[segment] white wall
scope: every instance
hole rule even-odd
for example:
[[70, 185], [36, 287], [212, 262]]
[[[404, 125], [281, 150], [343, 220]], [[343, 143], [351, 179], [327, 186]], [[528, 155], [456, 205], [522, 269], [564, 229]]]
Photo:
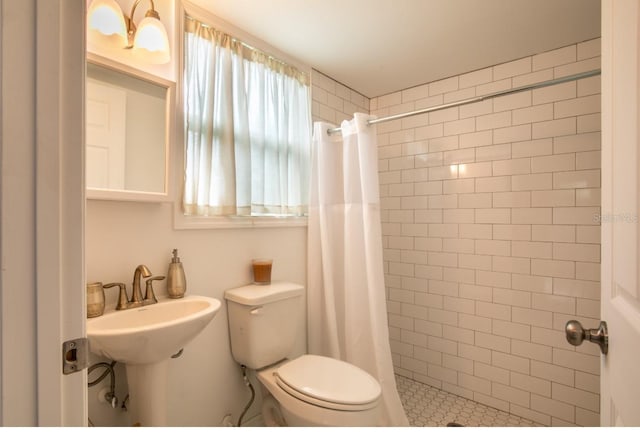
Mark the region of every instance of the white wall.
[[[565, 321], [575, 318], [592, 328], [599, 322], [600, 197], [600, 76], [595, 77], [386, 123], [378, 126], [385, 265], [392, 352], [397, 373], [546, 425], [598, 425], [599, 399], [599, 349], [595, 346], [572, 347], [564, 340]], [[599, 68], [601, 40], [597, 39], [371, 99], [371, 112], [380, 116], [410, 111]]]
[[[87, 204], [86, 227], [86, 266], [87, 282], [125, 282], [130, 293], [134, 268], [139, 264], [146, 264], [155, 275], [166, 275], [173, 248], [177, 248], [185, 269], [189, 294], [211, 296], [223, 301], [223, 307], [205, 331], [186, 347], [182, 357], [170, 361], [168, 419], [170, 426], [220, 426], [225, 415], [230, 414], [235, 425], [250, 396], [241, 376], [240, 368], [232, 359], [229, 341], [224, 290], [248, 284], [252, 279], [250, 264], [252, 257], [274, 258], [273, 279], [306, 284], [306, 227], [242, 229], [173, 230], [173, 203], [159, 204], [88, 200]], [[103, 52], [89, 44], [88, 50], [171, 80], [176, 79], [178, 60], [174, 36], [177, 28], [177, 4], [173, 1], [155, 2], [172, 42], [172, 61], [166, 66], [141, 65], [125, 51]], [[126, 426], [130, 424], [127, 414], [119, 408], [113, 410], [105, 404], [98, 402], [98, 392], [108, 384], [108, 378], [89, 390], [89, 417], [96, 426]], [[122, 401], [127, 393], [125, 371], [121, 364], [116, 364], [117, 380], [116, 395]], [[246, 423], [259, 414], [261, 402], [259, 386], [254, 382], [258, 394], [255, 403], [242, 421]], [[114, 309], [117, 298], [117, 290], [107, 291], [107, 309]], [[161, 281], [155, 285], [158, 296], [166, 295], [165, 283]], [[294, 353], [305, 351], [304, 331], [300, 331], [302, 338]], [[118, 0], [127, 15], [133, 1]], [[103, 371], [99, 368], [89, 379], [94, 379]], [[144, 2], [136, 14], [144, 14]], [[93, 354], [92, 363], [102, 360]]]

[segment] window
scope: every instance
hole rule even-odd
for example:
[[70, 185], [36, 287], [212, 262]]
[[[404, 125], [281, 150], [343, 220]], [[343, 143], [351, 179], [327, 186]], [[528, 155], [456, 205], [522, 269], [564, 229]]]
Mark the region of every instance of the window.
[[184, 41], [184, 88], [185, 166], [183, 200], [184, 214], [195, 216], [301, 216], [306, 215], [311, 136], [309, 75], [191, 17], [186, 17]]

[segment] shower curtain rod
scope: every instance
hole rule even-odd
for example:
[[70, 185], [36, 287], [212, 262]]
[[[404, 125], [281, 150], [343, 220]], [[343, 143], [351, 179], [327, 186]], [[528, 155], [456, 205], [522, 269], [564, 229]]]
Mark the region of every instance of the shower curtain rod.
[[[492, 93], [482, 96], [475, 97], [418, 110], [389, 116], [368, 120], [366, 125], [372, 125], [387, 121], [391, 121], [444, 109], [479, 102], [488, 99], [520, 92], [528, 90], [536, 89], [595, 76], [601, 73], [600, 69], [590, 71], [568, 76], [506, 90]], [[329, 135], [336, 133], [341, 132], [342, 128], [339, 127], [326, 130]]]

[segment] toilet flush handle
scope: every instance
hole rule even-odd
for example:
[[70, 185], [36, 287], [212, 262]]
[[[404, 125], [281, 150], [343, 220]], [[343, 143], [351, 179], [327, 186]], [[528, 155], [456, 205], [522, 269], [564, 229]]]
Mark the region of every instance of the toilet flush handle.
[[250, 310], [250, 314], [253, 315], [260, 315], [262, 311], [263, 307], [264, 306], [259, 306]]

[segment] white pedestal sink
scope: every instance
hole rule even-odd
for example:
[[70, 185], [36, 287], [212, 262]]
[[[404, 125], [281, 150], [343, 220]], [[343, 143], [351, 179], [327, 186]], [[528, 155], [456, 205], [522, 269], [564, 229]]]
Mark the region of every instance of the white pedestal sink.
[[169, 359], [200, 333], [209, 323], [220, 308], [221, 304], [219, 300], [207, 297], [190, 295], [180, 299], [162, 299], [156, 304], [125, 310], [112, 312], [87, 320], [87, 333], [91, 352], [125, 364], [130, 395], [128, 408], [134, 425], [149, 426], [166, 426], [167, 382], [167, 373]]

